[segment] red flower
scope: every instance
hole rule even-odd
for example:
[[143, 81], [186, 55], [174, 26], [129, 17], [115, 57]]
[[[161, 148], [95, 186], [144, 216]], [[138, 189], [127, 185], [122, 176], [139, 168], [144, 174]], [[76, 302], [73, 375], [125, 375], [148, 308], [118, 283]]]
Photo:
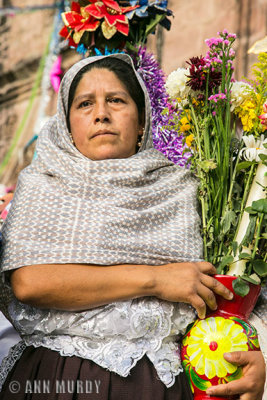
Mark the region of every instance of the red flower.
[[217, 88], [221, 82], [222, 75], [220, 71], [213, 70], [209, 66], [207, 69], [205, 59], [202, 57], [194, 57], [190, 59], [190, 62], [186, 62], [190, 65], [190, 75], [188, 76], [190, 79], [186, 84], [196, 91], [200, 90], [205, 92], [207, 79], [209, 79], [208, 86], [209, 92], [212, 92], [212, 88]]
[[71, 11], [69, 12], [62, 13], [62, 18], [65, 25], [60, 32], [60, 35], [68, 39], [69, 39], [70, 45], [74, 45], [76, 47], [85, 31], [94, 31], [99, 27], [100, 22], [87, 12], [84, 7], [80, 7], [80, 5], [76, 2], [72, 2]]
[[96, 19], [104, 19], [101, 25], [102, 30], [103, 34], [106, 39], [110, 39], [117, 31], [121, 33], [126, 36], [128, 36], [129, 30], [129, 26], [128, 19], [124, 13], [131, 11], [139, 6], [124, 7], [120, 7], [116, 1], [110, 0], [104, 0], [100, 1], [94, 0], [88, 0], [92, 3], [84, 8], [86, 12]]

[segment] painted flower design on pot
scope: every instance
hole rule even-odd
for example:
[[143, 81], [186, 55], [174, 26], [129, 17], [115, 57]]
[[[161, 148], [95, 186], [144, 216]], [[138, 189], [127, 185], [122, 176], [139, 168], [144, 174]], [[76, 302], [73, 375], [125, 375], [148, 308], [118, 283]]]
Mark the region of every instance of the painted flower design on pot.
[[204, 320], [198, 320], [191, 329], [190, 336], [186, 336], [182, 344], [187, 347], [187, 353], [191, 364], [195, 369], [196, 373], [200, 375], [205, 375], [210, 379], [216, 376], [220, 378], [225, 377], [228, 373], [233, 374], [237, 369], [238, 367], [226, 361], [223, 356], [224, 352], [241, 351], [248, 351], [247, 338], [243, 330], [242, 326], [231, 320], [220, 317], [211, 317]]

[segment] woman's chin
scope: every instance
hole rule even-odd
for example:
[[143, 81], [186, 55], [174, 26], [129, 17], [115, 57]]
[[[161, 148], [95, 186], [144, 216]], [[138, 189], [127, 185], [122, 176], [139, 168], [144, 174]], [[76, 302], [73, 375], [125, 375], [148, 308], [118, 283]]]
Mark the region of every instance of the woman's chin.
[[127, 158], [135, 154], [135, 151], [131, 151], [127, 149], [118, 149], [118, 147], [110, 146], [103, 146], [105, 147], [100, 146], [102, 147], [97, 149], [93, 152], [88, 152], [87, 154], [83, 154], [85, 155], [89, 158], [94, 161], [97, 161], [109, 159], [116, 159]]

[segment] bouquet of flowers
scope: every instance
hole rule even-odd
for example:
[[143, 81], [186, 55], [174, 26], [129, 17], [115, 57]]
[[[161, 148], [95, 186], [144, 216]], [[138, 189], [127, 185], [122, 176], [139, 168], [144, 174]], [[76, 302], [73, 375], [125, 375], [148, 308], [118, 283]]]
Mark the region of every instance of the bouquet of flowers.
[[[198, 197], [201, 205], [202, 233], [204, 244], [204, 258], [217, 267], [218, 273], [238, 276], [233, 283], [233, 288], [238, 295], [245, 296], [249, 290], [249, 283], [260, 284], [267, 275], [266, 251], [267, 203], [266, 193], [267, 187], [267, 53], [260, 53], [258, 62], [253, 69], [255, 79], [238, 82], [233, 79], [233, 63], [235, 56], [233, 45], [236, 35], [224, 31], [218, 33], [218, 37], [206, 40], [208, 50], [205, 57], [193, 57], [188, 62], [188, 68], [179, 68], [167, 77], [166, 87], [174, 107], [178, 112], [172, 115], [172, 124], [175, 125], [186, 146], [185, 152], [189, 153], [188, 161], [191, 169], [199, 179]], [[165, 113], [169, 113], [169, 109], [165, 108]]]
[[76, 48], [81, 54], [89, 53], [89, 55], [108, 52], [117, 52], [124, 49], [133, 51], [136, 46], [146, 43], [147, 36], [155, 31], [157, 25], [160, 24], [164, 27], [169, 30], [171, 25], [170, 21], [167, 17], [172, 15], [172, 11], [167, 8], [167, 0], [123, 0], [119, 1], [109, 0], [80, 0], [72, 2], [70, 11], [62, 13], [62, 18], [65, 25], [60, 32], [60, 35], [69, 40], [69, 46]]

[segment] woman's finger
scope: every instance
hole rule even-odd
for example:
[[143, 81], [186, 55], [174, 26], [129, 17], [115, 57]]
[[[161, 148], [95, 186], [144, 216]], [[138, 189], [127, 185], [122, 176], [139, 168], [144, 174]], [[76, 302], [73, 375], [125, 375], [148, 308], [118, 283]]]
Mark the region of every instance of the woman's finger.
[[263, 393], [261, 393], [256, 389], [254, 384], [249, 380], [245, 377], [240, 378], [240, 379], [230, 382], [229, 383], [211, 387], [212, 388], [207, 389], [206, 393], [211, 396], [226, 396], [226, 397], [230, 396], [239, 395], [240, 400], [261, 400]]
[[205, 318], [206, 314], [206, 304], [204, 300], [199, 296], [198, 295], [194, 295], [194, 296], [190, 302], [193, 307], [194, 307], [197, 312], [199, 318], [201, 319]]
[[228, 289], [221, 283], [217, 280], [210, 276], [203, 274], [201, 277], [201, 281], [204, 285], [210, 289], [215, 293], [222, 296], [223, 297], [228, 300], [234, 299], [233, 298], [233, 293]]
[[199, 269], [202, 273], [208, 274], [212, 274], [213, 275], [217, 273], [217, 271], [215, 267], [210, 263], [205, 261], [201, 262], [198, 262], [197, 265]]
[[202, 284], [200, 284], [198, 288], [198, 293], [199, 295], [205, 302], [211, 310], [216, 310], [217, 308], [216, 298], [213, 292], [209, 288]]
[[[230, 382], [226, 384], [222, 384], [208, 388], [205, 392], [209, 395], [216, 396], [231, 396], [245, 393], [249, 391], [247, 387], [247, 379], [244, 377], [240, 378], [240, 379]], [[259, 400], [252, 397], [251, 397], [251, 400]]]

